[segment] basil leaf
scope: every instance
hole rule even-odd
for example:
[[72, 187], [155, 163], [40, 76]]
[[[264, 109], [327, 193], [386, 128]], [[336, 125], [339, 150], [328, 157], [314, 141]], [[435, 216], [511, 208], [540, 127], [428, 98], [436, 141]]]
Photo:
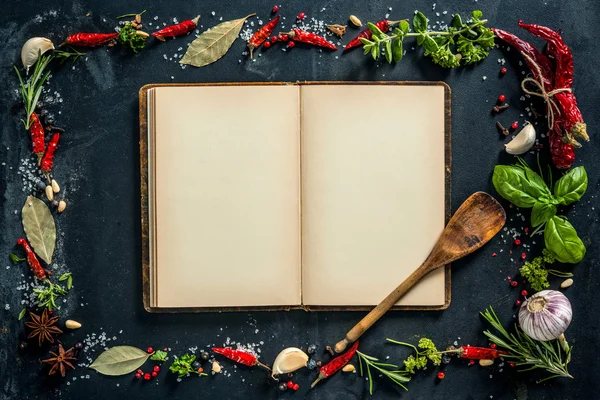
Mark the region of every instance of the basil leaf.
[[546, 248], [550, 251], [557, 261], [565, 263], [577, 263], [582, 260], [586, 253], [586, 248], [574, 228], [565, 217], [555, 216], [548, 221], [544, 231], [544, 239]]
[[421, 33], [422, 33], [426, 32], [428, 23], [428, 19], [426, 17], [423, 13], [419, 11], [415, 15], [413, 19], [413, 26], [415, 31]]
[[399, 39], [393, 42], [392, 54], [393, 52], [393, 58], [395, 62], [398, 62], [402, 59], [403, 55], [403, 44], [402, 40]]
[[538, 191], [532, 189], [523, 169], [515, 166], [511, 166], [497, 165], [494, 169], [492, 180], [494, 186], [497, 192], [504, 198], [518, 207], [527, 208], [533, 207], [539, 197]]
[[587, 174], [584, 167], [580, 166], [571, 170], [560, 178], [555, 184], [554, 193], [560, 204], [565, 205], [571, 204], [579, 200], [587, 190], [588, 182]]
[[410, 26], [408, 22], [409, 21], [403, 20], [399, 22], [399, 29], [405, 34], [409, 32]]
[[542, 177], [533, 170], [527, 167], [523, 167], [523, 169], [531, 187], [531, 193], [539, 193], [533, 196], [541, 197], [545, 195], [551, 196], [550, 190], [544, 181]]
[[532, 210], [531, 219], [531, 223], [532, 227], [536, 227], [546, 222], [556, 214], [557, 210], [557, 206], [553, 204], [543, 201], [537, 201], [534, 205]]

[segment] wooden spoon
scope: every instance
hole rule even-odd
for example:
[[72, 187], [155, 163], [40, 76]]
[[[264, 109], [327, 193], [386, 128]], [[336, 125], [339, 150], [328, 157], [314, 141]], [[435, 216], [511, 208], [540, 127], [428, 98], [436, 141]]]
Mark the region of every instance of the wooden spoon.
[[418, 281], [431, 272], [467, 255], [480, 248], [499, 232], [506, 222], [506, 214], [501, 205], [489, 194], [482, 192], [476, 192], [463, 203], [449, 221], [433, 249], [423, 264], [419, 267], [378, 305], [348, 332], [343, 340], [335, 344], [335, 353], [342, 353], [350, 343], [355, 341], [407, 293]]

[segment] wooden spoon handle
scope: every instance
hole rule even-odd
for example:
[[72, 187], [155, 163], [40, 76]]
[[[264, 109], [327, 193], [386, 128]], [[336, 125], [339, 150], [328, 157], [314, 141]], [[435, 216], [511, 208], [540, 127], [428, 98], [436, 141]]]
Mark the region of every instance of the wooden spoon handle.
[[379, 304], [360, 321], [346, 334], [345, 338], [340, 341], [336, 344], [334, 349], [337, 354], [342, 353], [348, 345], [356, 341], [362, 335], [392, 307], [399, 301], [401, 297], [405, 294], [421, 279], [434, 268], [428, 267], [423, 264], [417, 269], [393, 291]]

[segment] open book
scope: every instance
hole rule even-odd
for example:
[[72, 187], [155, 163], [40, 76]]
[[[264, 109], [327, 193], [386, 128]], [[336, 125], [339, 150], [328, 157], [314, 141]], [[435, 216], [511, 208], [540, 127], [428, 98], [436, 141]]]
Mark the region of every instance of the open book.
[[[450, 92], [444, 83], [355, 82], [295, 84], [277, 83], [255, 84], [146, 85], [140, 92], [142, 209], [144, 281], [144, 304], [148, 311], [183, 311], [259, 309], [360, 309], [377, 304], [425, 260], [442, 231], [449, 216], [450, 148]], [[450, 303], [449, 267], [429, 274], [402, 299], [398, 305], [424, 309], [443, 309]]]

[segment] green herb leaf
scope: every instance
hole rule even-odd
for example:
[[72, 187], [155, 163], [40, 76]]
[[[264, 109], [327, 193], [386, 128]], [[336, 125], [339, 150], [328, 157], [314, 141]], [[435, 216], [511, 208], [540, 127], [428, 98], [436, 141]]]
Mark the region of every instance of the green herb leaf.
[[20, 263], [18, 262], [26, 261], [26, 258], [22, 258], [12, 253], [10, 253], [9, 256], [10, 260], [15, 264]]
[[36, 254], [48, 264], [51, 264], [56, 240], [56, 228], [54, 219], [45, 203], [41, 200], [33, 196], [29, 196], [24, 205], [22, 211], [22, 223], [28, 240]]
[[374, 24], [370, 22], [367, 23], [368, 28], [371, 32], [372, 33], [372, 37], [376, 39], [383, 39], [386, 35], [381, 31], [379, 27]]
[[117, 41], [122, 44], [130, 47], [136, 53], [144, 48], [146, 44], [146, 38], [138, 34], [138, 31], [133, 27], [131, 21], [121, 28], [117, 37]]
[[150, 356], [150, 354], [140, 349], [130, 346], [116, 346], [103, 352], [88, 368], [94, 369], [101, 374], [113, 376], [124, 375], [133, 372], [143, 365]]
[[524, 279], [528, 282], [535, 291], [540, 291], [545, 289], [549, 287], [550, 285], [547, 279], [548, 275], [548, 271], [546, 270], [544, 261], [544, 257], [539, 256], [530, 261], [526, 261], [525, 263], [519, 270]]
[[427, 52], [434, 53], [438, 50], [438, 46], [436, 42], [429, 35], [425, 35], [423, 43], [423, 46]]
[[[492, 180], [494, 186], [497, 192], [504, 198], [518, 207], [527, 208], [533, 207], [537, 200], [544, 191], [528, 178], [523, 168], [518, 166], [511, 166], [497, 165], [494, 169]], [[549, 192], [548, 188], [544, 188]], [[531, 171], [536, 175], [535, 172]]]
[[165, 362], [168, 355], [169, 354], [165, 351], [160, 350], [156, 350], [156, 352], [149, 358], [154, 361]]
[[418, 11], [414, 16], [413, 21], [413, 27], [415, 31], [419, 33], [423, 33], [427, 31], [428, 25], [428, 20], [424, 14], [422, 12]]
[[588, 179], [585, 167], [581, 166], [572, 169], [557, 181], [554, 188], [554, 193], [561, 205], [569, 205], [579, 200], [586, 192], [588, 184]]
[[199, 37], [194, 40], [188, 48], [184, 56], [180, 61], [181, 64], [188, 64], [198, 67], [202, 67], [210, 64], [218, 60], [225, 55], [239, 35], [246, 19], [256, 14], [252, 14], [242, 18], [224, 22], [212, 28], [208, 31], [203, 32]]
[[546, 222], [556, 214], [557, 210], [557, 206], [553, 204], [547, 202], [541, 201], [536, 201], [533, 207], [531, 217], [531, 221], [532, 227], [536, 227]]
[[544, 237], [546, 248], [551, 251], [557, 261], [565, 263], [578, 263], [583, 259], [586, 253], [586, 249], [580, 238], [579, 238], [575, 229], [565, 217], [555, 216], [548, 221], [544, 230]]
[[401, 20], [399, 24], [399, 29], [405, 34], [407, 34], [408, 33], [410, 29], [410, 25], [407, 20]]
[[455, 14], [452, 20], [452, 21], [451, 25], [455, 28], [461, 28], [463, 25], [463, 23], [460, 15], [459, 14]]
[[169, 369], [173, 373], [177, 374], [178, 378], [185, 378], [188, 374], [193, 373], [197, 374], [201, 376], [206, 376], [206, 374], [197, 372], [192, 366], [192, 363], [196, 360], [196, 356], [192, 354], [185, 354], [179, 357], [176, 357]]
[[385, 53], [386, 61], [389, 63], [391, 63], [393, 58], [392, 49], [392, 45], [391, 41], [386, 41], [385, 44]]
[[401, 60], [403, 56], [403, 44], [401, 39], [398, 39], [393, 42], [392, 47], [393, 58], [395, 62], [397, 62]]
[[474, 10], [472, 13], [472, 17], [474, 21], [476, 21], [480, 20], [483, 15], [482, 11], [478, 10]]
[[22, 320], [25, 315], [27, 311], [26, 307], [25, 309], [24, 307], [20, 312], [18, 316], [18, 319], [19, 321]]

